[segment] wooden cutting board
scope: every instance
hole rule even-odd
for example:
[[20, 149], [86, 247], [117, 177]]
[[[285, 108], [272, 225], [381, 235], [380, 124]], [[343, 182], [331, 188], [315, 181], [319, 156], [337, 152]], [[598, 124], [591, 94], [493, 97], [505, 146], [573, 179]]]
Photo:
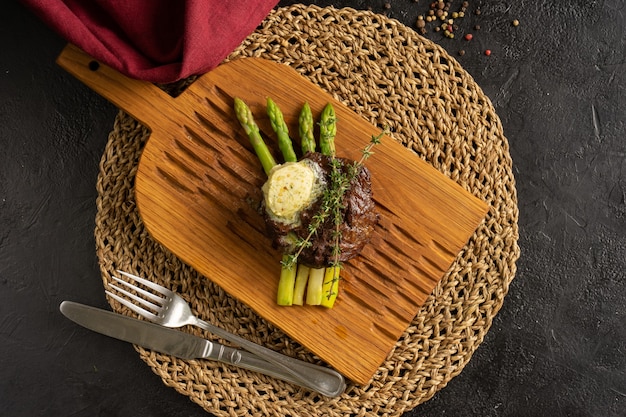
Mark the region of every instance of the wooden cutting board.
[[275, 138], [265, 112], [266, 97], [271, 97], [283, 111], [291, 132], [297, 132], [297, 116], [304, 102], [308, 101], [317, 120], [324, 105], [332, 101], [338, 120], [336, 146], [338, 155], [358, 160], [361, 150], [379, 130], [288, 66], [257, 58], [245, 58], [226, 63], [199, 78], [177, 98], [173, 98], [152, 84], [128, 78], [94, 60], [70, 44], [58, 57], [58, 63], [81, 81], [148, 127], [152, 132], [140, 159], [136, 177], [136, 200], [140, 214], [150, 234], [181, 259], [299, 342], [354, 382], [366, 385], [486, 214], [487, 206], [390, 137], [385, 137], [366, 164], [372, 172], [372, 186], [381, 221], [363, 254], [346, 264], [337, 302], [331, 311], [320, 307], [280, 307], [275, 304], [280, 256], [264, 233], [264, 223], [254, 206], [266, 176], [232, 110], [234, 97], [239, 97], [249, 104], [267, 141], [275, 149]]

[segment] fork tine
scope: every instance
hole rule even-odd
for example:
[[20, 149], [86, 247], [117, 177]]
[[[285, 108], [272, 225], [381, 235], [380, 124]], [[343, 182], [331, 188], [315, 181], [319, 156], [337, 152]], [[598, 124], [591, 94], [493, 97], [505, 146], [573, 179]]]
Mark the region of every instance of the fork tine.
[[[108, 287], [115, 290], [120, 293], [133, 300], [140, 304], [144, 305], [146, 307], [155, 311], [159, 311], [161, 308], [161, 306], [150, 302], [124, 289], [109, 283]], [[141, 292], [143, 290], [137, 289]]]
[[154, 320], [158, 318], [158, 316], [146, 310], [115, 294], [107, 290], [104, 292], [122, 304], [141, 316], [149, 320]]
[[126, 277], [136, 281], [158, 292], [167, 296], [171, 296], [172, 292], [168, 289], [162, 286], [150, 281], [135, 275], [119, 270], [116, 271]]
[[[132, 284], [122, 280], [112, 275], [112, 277], [115, 281], [123, 285], [132, 290], [134, 290], [138, 293], [142, 295], [142, 296], [158, 303], [164, 302], [164, 298], [158, 296], [152, 293], [138, 287]], [[122, 289], [120, 292], [124, 292]]]

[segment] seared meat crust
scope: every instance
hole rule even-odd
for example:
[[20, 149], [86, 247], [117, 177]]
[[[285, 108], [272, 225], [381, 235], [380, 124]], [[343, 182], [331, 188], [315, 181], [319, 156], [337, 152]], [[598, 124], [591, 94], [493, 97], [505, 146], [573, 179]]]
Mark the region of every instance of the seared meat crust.
[[[363, 165], [343, 197], [343, 223], [340, 227], [341, 237], [340, 248], [341, 252], [339, 260], [345, 262], [359, 254], [365, 245], [369, 242], [371, 233], [378, 221], [378, 216], [372, 196], [370, 171]], [[309, 232], [308, 227], [315, 215], [319, 213], [321, 204], [321, 197], [311, 207], [301, 212], [299, 226], [294, 226], [274, 221], [266, 213], [264, 217], [268, 232], [272, 238], [274, 246], [285, 252], [291, 252], [294, 244], [294, 232], [300, 239], [305, 239]], [[329, 266], [333, 261], [334, 227], [332, 216], [329, 216], [321, 228], [311, 240], [311, 245], [303, 250], [298, 259], [299, 263], [316, 268]], [[326, 182], [330, 184], [331, 158], [320, 153], [307, 153], [304, 157], [319, 164], [326, 177]], [[342, 169], [345, 173], [347, 165], [353, 162], [344, 158], [338, 158], [342, 163]]]

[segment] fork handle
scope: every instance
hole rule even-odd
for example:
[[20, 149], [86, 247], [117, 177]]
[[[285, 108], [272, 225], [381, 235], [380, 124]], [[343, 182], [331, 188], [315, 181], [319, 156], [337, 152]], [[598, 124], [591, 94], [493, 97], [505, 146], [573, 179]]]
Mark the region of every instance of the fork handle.
[[279, 373], [281, 379], [285, 379], [289, 378], [299, 385], [303, 386], [330, 397], [335, 397], [341, 395], [344, 391], [346, 387], [344, 378], [341, 374], [334, 370], [289, 357], [259, 345], [211, 324], [200, 319], [196, 318], [191, 324], [195, 325], [237, 345], [251, 353], [276, 366], [278, 369], [270, 371]]

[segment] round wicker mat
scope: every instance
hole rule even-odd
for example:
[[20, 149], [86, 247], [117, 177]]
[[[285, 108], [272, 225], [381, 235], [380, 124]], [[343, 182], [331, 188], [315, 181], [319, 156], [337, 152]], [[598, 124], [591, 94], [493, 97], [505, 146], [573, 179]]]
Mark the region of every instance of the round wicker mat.
[[[261, 25], [228, 59], [255, 55], [289, 65], [374, 124], [391, 126], [394, 138], [491, 206], [487, 216], [367, 386], [350, 385], [342, 397], [329, 399], [271, 378], [210, 361], [179, 359], [138, 348], [141, 357], [164, 382], [216, 416], [253, 415], [298, 416], [398, 416], [430, 398], [461, 371], [483, 339], [501, 305], [516, 271], [515, 262], [519, 256], [516, 193], [508, 144], [491, 103], [469, 75], [443, 49], [394, 20], [370, 12], [297, 5], [274, 10]], [[146, 128], [120, 111], [103, 156], [98, 181], [96, 232], [97, 253], [105, 285], [117, 268], [138, 273], [182, 293], [199, 316], [261, 344], [291, 356], [314, 362], [318, 359], [185, 264], [149, 236], [140, 219], [134, 201], [133, 180], [139, 156], [148, 136]], [[113, 310], [131, 315], [129, 311], [110, 299]], [[196, 328], [185, 328], [190, 333], [207, 336]]]

